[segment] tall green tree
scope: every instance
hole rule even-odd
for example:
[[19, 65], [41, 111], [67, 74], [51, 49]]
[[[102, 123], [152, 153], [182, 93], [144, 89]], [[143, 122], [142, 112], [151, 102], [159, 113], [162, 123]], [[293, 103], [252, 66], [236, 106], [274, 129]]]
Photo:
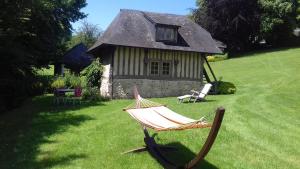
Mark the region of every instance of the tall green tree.
[[58, 59], [65, 49], [65, 42], [70, 38], [72, 29], [71, 22], [74, 22], [87, 16], [79, 10], [87, 5], [86, 4], [85, 0], [12, 0], [2, 0], [0, 3], [0, 55], [1, 59], [0, 66], [0, 104], [0, 112], [2, 107], [13, 107], [16, 100], [21, 97], [28, 95], [28, 89], [32, 82], [27, 79], [34, 79], [33, 74], [34, 76], [33, 68], [39, 68]]
[[296, 16], [298, 27], [300, 27], [300, 0], [298, 0], [297, 3], [297, 10], [296, 8], [297, 18]]
[[89, 48], [94, 44], [101, 35], [102, 33], [102, 29], [97, 25], [90, 23], [86, 20], [84, 20], [81, 22], [81, 26], [75, 32], [71, 39], [68, 43], [68, 48], [71, 48], [79, 43], [83, 43], [84, 44]]
[[197, 0], [197, 9], [193, 10], [193, 17], [196, 22], [205, 28], [211, 33], [214, 38], [223, 42], [227, 44], [227, 49], [230, 55], [239, 52], [251, 49], [253, 43], [254, 43], [258, 40], [257, 37], [259, 33], [260, 20], [259, 19], [259, 9], [258, 4], [256, 0]]
[[259, 41], [264, 40], [266, 41], [268, 45], [275, 46], [280, 46], [296, 44], [300, 44], [299, 39], [293, 35], [293, 30], [298, 26], [299, 28], [300, 18], [299, 0], [196, 0], [197, 8], [192, 11], [192, 16], [195, 21], [207, 29], [211, 33], [213, 37], [226, 43], [228, 47], [227, 49], [230, 55], [239, 52], [243, 52], [256, 47]]
[[293, 30], [297, 27], [297, 14], [297, 10], [299, 10], [297, 0], [259, 0], [259, 2], [261, 10], [261, 38], [266, 40], [267, 43], [272, 45], [275, 46], [279, 46], [288, 45], [293, 42], [294, 35], [292, 34]]

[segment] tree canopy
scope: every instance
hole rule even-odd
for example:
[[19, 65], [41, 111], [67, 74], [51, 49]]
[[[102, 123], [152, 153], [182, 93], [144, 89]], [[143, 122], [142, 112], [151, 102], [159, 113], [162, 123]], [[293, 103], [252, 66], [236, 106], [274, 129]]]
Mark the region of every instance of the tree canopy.
[[227, 44], [229, 54], [233, 54], [237, 52], [242, 52], [250, 50], [257, 46], [257, 45], [261, 40], [265, 40], [268, 45], [276, 46], [280, 46], [293, 43], [295, 39], [294, 35], [292, 33], [295, 28], [299, 25], [300, 16], [299, 1], [295, 0], [197, 0], [196, 2], [197, 8], [192, 11], [192, 18], [199, 24], [208, 30], [212, 35], [215, 38], [222, 41]]
[[[19, 96], [23, 96], [27, 94], [27, 89], [23, 89], [24, 80], [32, 77], [34, 68], [38, 68], [47, 65], [52, 61], [57, 60], [64, 52], [65, 48], [65, 42], [70, 38], [72, 29], [71, 23], [83, 18], [87, 15], [79, 10], [87, 5], [86, 4], [85, 0], [13, 0], [2, 0], [0, 3], [0, 55], [1, 55], [0, 70], [1, 90], [0, 101], [8, 96], [13, 99]], [[30, 83], [25, 84], [30, 85]]]
[[195, 21], [205, 28], [211, 33], [213, 37], [223, 42], [227, 45], [229, 51], [234, 52], [242, 51], [249, 49], [250, 44], [257, 40], [256, 37], [259, 33], [259, 23], [260, 25], [259, 16], [258, 5], [257, 1], [253, 0], [197, 0], [198, 9], [194, 10], [193, 14]]
[[261, 37], [267, 41], [267, 43], [271, 44], [275, 46], [280, 46], [286, 44], [290, 43], [289, 42], [293, 37], [292, 31], [297, 27], [297, 12], [298, 4], [296, 0], [260, 0], [259, 3], [260, 3], [261, 13]]
[[95, 43], [102, 33], [102, 32], [101, 28], [94, 24], [90, 23], [85, 20], [81, 22], [81, 25], [72, 37], [68, 43], [68, 48], [71, 48], [80, 43], [82, 43], [89, 48]]

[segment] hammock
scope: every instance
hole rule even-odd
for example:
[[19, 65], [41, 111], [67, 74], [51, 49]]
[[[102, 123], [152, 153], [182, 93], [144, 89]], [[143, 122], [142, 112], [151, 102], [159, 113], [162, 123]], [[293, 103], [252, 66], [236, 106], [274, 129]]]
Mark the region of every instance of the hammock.
[[[124, 153], [145, 151], [146, 150], [162, 164], [164, 168], [184, 168], [188, 169], [192, 168], [202, 160], [207, 154], [212, 146], [220, 128], [224, 114], [225, 110], [224, 108], [220, 107], [216, 110], [216, 114], [212, 124], [208, 123], [205, 118], [201, 117], [198, 121], [178, 114], [172, 111], [165, 106], [142, 98], [138, 93], [136, 86], [134, 89], [135, 103], [131, 105], [124, 109], [128, 113], [143, 126], [144, 135], [145, 135], [144, 141], [146, 145], [144, 147], [132, 150], [126, 152]], [[169, 149], [168, 147], [160, 145], [155, 142], [154, 136], [151, 137], [146, 129], [149, 128], [153, 129], [156, 131], [182, 130], [186, 129], [201, 128], [205, 128], [207, 127], [211, 127], [209, 134], [203, 146], [197, 155], [190, 161], [185, 164], [181, 165], [176, 164], [168, 160], [161, 151], [161, 150], [166, 148]]]
[[136, 120], [141, 124], [146, 127], [151, 128], [158, 132], [160, 131], [181, 130], [197, 128], [202, 128], [211, 127], [211, 124], [207, 123], [204, 117], [203, 117], [198, 120], [191, 119], [176, 113], [169, 109], [165, 106], [148, 100], [144, 99], [137, 93], [136, 94], [136, 101], [135, 105], [131, 106], [129, 106], [123, 110], [127, 111], [135, 120]]

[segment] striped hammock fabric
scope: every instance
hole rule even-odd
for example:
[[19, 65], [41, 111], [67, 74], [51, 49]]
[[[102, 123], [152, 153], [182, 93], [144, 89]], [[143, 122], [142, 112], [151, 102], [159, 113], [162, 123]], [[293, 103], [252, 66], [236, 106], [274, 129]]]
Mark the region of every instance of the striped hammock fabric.
[[187, 129], [211, 127], [211, 124], [207, 123], [203, 117], [198, 120], [191, 119], [176, 113], [166, 107], [166, 106], [144, 99], [138, 95], [136, 101], [135, 106], [128, 107], [124, 109], [125, 111], [129, 113], [131, 117], [132, 117], [145, 127], [151, 128], [157, 131], [183, 130]]

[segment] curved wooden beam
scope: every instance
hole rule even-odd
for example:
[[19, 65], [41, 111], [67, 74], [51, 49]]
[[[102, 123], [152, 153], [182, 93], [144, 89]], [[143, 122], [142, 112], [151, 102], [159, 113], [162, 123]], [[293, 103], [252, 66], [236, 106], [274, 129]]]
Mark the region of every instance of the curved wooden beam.
[[144, 128], [144, 132], [145, 136], [144, 141], [146, 145], [146, 147], [150, 154], [158, 160], [164, 167], [165, 168], [182, 168], [189, 169], [195, 166], [201, 161], [202, 161], [207, 154], [210, 150], [217, 136], [220, 127], [222, 122], [225, 111], [225, 109], [221, 107], [220, 107], [216, 110], [216, 114], [210, 131], [205, 143], [198, 154], [197, 154], [195, 158], [190, 161], [186, 164], [180, 166], [176, 165], [168, 160], [166, 157], [164, 157], [160, 151], [161, 146], [157, 144], [156, 143], [153, 137], [150, 137], [146, 128]]
[[216, 137], [217, 137], [218, 132], [222, 122], [225, 111], [226, 110], [222, 107], [220, 107], [216, 110], [216, 114], [209, 134], [207, 138], [205, 143], [200, 151], [194, 159], [193, 159], [184, 166], [186, 167], [184, 168], [189, 169], [193, 167], [198, 163], [204, 159], [204, 158], [210, 150], [214, 142]]

